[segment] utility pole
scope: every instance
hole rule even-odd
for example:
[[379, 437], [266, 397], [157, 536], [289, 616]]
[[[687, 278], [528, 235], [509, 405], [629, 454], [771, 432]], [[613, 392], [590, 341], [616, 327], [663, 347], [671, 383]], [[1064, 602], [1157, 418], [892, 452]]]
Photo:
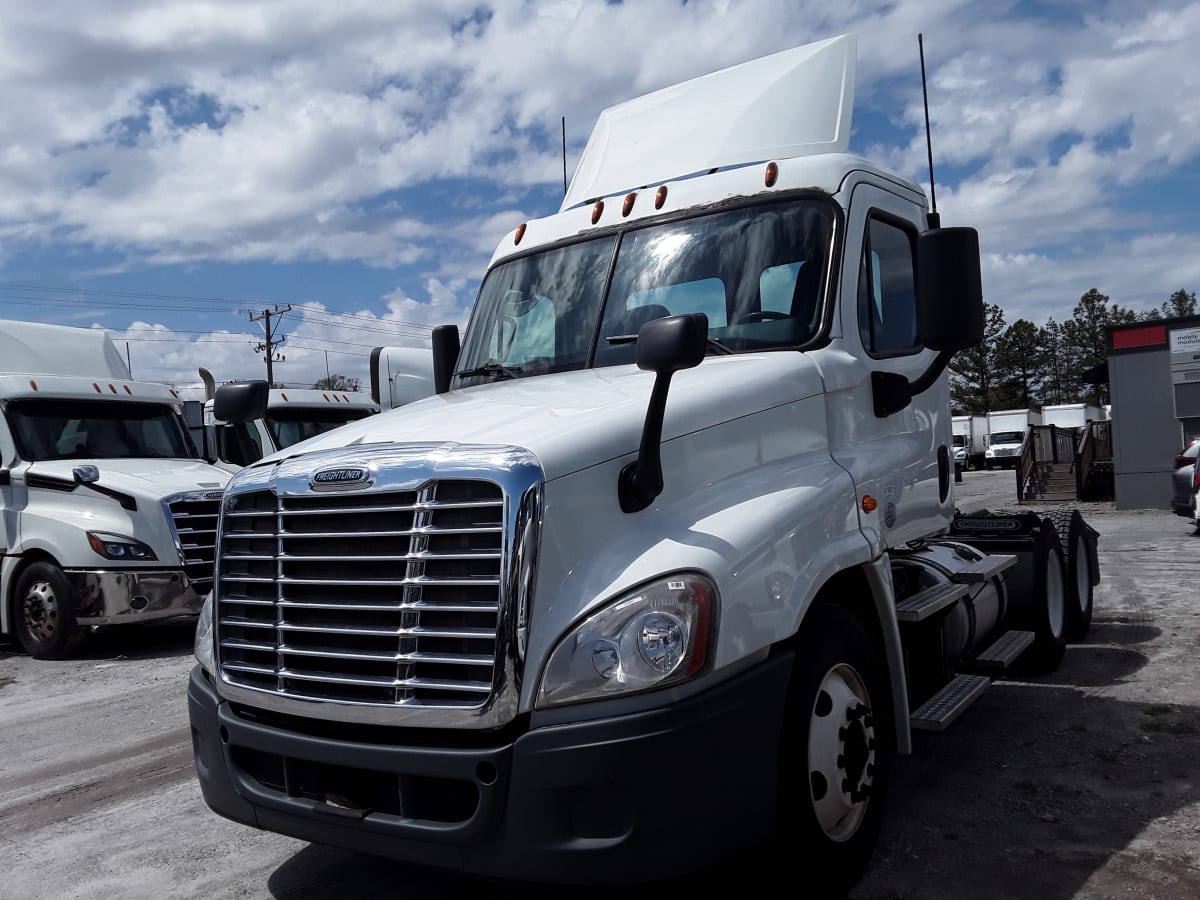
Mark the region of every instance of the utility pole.
[[290, 303], [286, 308], [281, 309], [277, 304], [273, 310], [265, 309], [259, 314], [248, 316], [251, 322], [262, 321], [264, 330], [264, 340], [255, 346], [255, 351], [265, 353], [267, 380], [270, 387], [274, 387], [273, 372], [273, 362], [281, 362], [285, 360], [284, 356], [275, 352], [276, 347], [283, 344], [286, 339], [273, 337], [274, 331], [271, 320], [282, 316], [293, 308]]

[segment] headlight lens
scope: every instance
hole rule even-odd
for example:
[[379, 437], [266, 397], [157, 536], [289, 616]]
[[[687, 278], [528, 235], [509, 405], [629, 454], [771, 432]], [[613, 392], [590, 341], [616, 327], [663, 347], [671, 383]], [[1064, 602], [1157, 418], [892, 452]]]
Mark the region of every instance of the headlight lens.
[[195, 657], [200, 666], [210, 673], [215, 671], [213, 636], [213, 595], [211, 591], [205, 596], [200, 613], [195, 636], [194, 649]]
[[123, 535], [99, 531], [88, 531], [87, 536], [90, 545], [97, 554], [107, 559], [122, 561], [148, 561], [157, 560], [156, 556], [149, 546], [144, 543]]
[[571, 630], [552, 653], [540, 686], [537, 702], [538, 708], [654, 689], [688, 679], [703, 669], [707, 661], [715, 620], [717, 600], [716, 589], [708, 579], [693, 573], [672, 575], [650, 583], [610, 603]]

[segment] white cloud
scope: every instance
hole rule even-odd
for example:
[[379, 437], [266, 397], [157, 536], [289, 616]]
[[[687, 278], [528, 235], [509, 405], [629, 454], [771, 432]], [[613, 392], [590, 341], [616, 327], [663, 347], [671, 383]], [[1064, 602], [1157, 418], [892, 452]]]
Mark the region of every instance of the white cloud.
[[[549, 211], [523, 210], [527, 187], [555, 187], [561, 179], [559, 122], [566, 115], [572, 165], [598, 111], [609, 104], [721, 66], [846, 30], [859, 32], [861, 107], [903, 127], [902, 145], [870, 149], [911, 177], [927, 177], [916, 34], [925, 35], [939, 200], [945, 222], [977, 225], [988, 262], [989, 298], [1017, 310], [1053, 310], [1061, 319], [1087, 287], [1153, 298], [1182, 286], [1196, 289], [1194, 271], [1165, 250], [1194, 259], [1196, 235], [1139, 207], [1139, 190], [1166, 185], [1200, 158], [1200, 79], [1191, 50], [1200, 38], [1200, 2], [1057, 4], [1051, 20], [1022, 18], [1022, 5], [945, 0], [858, 0], [833, 6], [816, 0], [746, 3], [657, 0], [611, 6], [597, 0], [410, 0], [404, 4], [223, 0], [174, 4], [121, 0], [104, 4], [21, 4], [0, 19], [0, 89], [7, 101], [0, 123], [0, 259], [28, 243], [110, 249], [139, 266], [215, 261], [326, 261], [417, 267], [429, 297], [416, 300], [398, 288], [365, 314], [424, 322], [464, 320], [472, 289], [497, 239], [517, 222]], [[458, 196], [435, 210], [421, 204], [418, 192], [435, 182], [468, 185], [475, 196]], [[324, 355], [296, 348], [285, 367], [324, 374]]]

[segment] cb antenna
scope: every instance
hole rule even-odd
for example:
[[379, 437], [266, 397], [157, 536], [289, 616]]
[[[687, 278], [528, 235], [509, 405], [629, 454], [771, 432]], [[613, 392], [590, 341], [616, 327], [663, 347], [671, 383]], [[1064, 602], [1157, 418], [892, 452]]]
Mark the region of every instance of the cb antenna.
[[923, 46], [923, 36], [920, 32], [918, 36], [925, 121], [928, 163], [930, 180], [931, 209], [927, 216], [929, 227], [933, 229], [940, 228], [940, 216], [937, 211], [936, 202], [936, 192], [934, 183], [932, 150], [925, 64]]
[[568, 189], [567, 182], [566, 138], [565, 129], [565, 114], [562, 118], [562, 152], [563, 174], [563, 188], [565, 197]]

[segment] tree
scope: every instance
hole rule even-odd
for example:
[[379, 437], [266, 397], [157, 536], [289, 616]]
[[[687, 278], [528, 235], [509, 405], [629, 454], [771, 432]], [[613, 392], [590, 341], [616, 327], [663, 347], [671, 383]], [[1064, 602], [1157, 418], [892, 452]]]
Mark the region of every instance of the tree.
[[360, 379], [336, 373], [321, 379], [313, 385], [313, 389], [345, 392], [357, 392], [360, 388]]
[[1191, 316], [1196, 314], [1197, 303], [1196, 294], [1181, 289], [1174, 292], [1161, 306], [1161, 313], [1164, 318]]
[[1082, 295], [1073, 312], [1073, 317], [1062, 325], [1062, 339], [1060, 350], [1063, 356], [1070, 390], [1076, 399], [1084, 399], [1084, 395], [1090, 393], [1090, 401], [1102, 406], [1107, 401], [1107, 385], [1086, 386], [1080, 379], [1084, 372], [1104, 361], [1107, 355], [1107, 326], [1138, 321], [1137, 314], [1131, 309], [1109, 302], [1111, 298], [1092, 287]]
[[1039, 328], [1028, 320], [1019, 319], [1010, 326], [998, 337], [996, 345], [996, 360], [999, 380], [997, 400], [1005, 407], [1024, 408], [1033, 404], [1051, 367], [1048, 352], [1049, 336], [1044, 328]]
[[986, 303], [984, 313], [984, 336], [980, 344], [955, 354], [950, 364], [951, 376], [951, 400], [954, 407], [973, 414], [987, 413], [995, 407], [998, 371], [997, 358], [997, 340], [1005, 329], [1003, 310], [997, 304]]

